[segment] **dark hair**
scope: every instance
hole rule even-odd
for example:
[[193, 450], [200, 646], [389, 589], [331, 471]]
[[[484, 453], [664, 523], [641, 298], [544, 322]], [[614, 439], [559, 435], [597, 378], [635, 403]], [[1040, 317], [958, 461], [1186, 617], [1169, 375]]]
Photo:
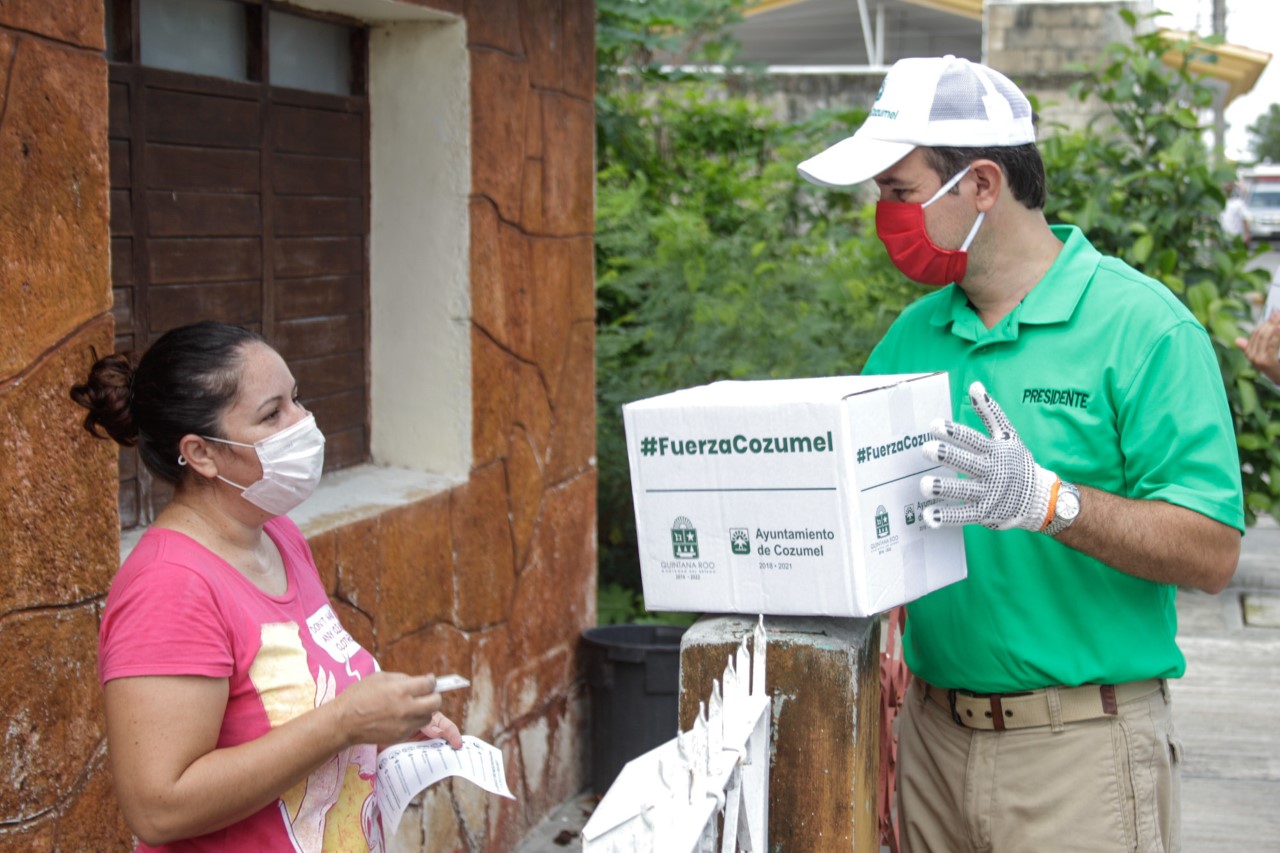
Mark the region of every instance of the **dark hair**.
[[155, 476], [177, 486], [185, 469], [178, 464], [178, 443], [187, 433], [219, 437], [218, 420], [234, 399], [239, 386], [241, 351], [250, 342], [264, 342], [258, 334], [240, 327], [211, 321], [204, 321], [167, 331], [143, 355], [135, 368], [127, 356], [115, 353], [95, 361], [86, 383], [71, 387], [70, 398], [88, 410], [83, 427], [97, 438], [110, 438], [124, 446], [137, 446], [144, 464]]
[[1033, 142], [1024, 145], [995, 147], [923, 147], [926, 162], [944, 182], [978, 159], [989, 159], [999, 164], [1005, 174], [1014, 198], [1030, 210], [1043, 209], [1046, 199], [1046, 179], [1043, 161], [1037, 146]]

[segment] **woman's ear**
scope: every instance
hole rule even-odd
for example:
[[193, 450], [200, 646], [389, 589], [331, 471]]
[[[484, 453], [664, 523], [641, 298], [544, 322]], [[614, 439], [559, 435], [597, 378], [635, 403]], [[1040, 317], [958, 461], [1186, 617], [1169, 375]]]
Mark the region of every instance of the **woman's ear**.
[[971, 164], [971, 171], [975, 179], [975, 200], [979, 210], [984, 212], [989, 211], [994, 207], [1003, 192], [1004, 182], [1004, 175], [999, 165], [994, 161], [987, 159], [978, 159]]
[[178, 444], [180, 463], [201, 476], [210, 479], [216, 477], [219, 471], [217, 463], [213, 458], [209, 444], [204, 438], [194, 434], [187, 434], [181, 438]]

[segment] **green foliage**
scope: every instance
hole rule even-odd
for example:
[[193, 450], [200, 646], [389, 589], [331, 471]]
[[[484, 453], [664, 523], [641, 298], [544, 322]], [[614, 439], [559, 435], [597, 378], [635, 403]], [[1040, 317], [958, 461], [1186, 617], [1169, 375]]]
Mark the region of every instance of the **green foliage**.
[[[918, 292], [893, 270], [872, 228], [872, 209], [851, 194], [819, 189], [799, 179], [794, 165], [857, 127], [862, 112], [827, 113], [800, 124], [783, 124], [750, 100], [729, 96], [720, 84], [690, 75], [662, 75], [653, 69], [617, 74], [618, 57], [652, 58], [659, 37], [675, 38], [664, 28], [644, 27], [629, 48], [620, 28], [611, 29], [601, 62], [607, 82], [598, 93], [598, 163], [596, 208], [599, 518], [601, 590], [613, 583], [639, 589], [636, 538], [621, 413], [623, 403], [720, 379], [777, 378], [855, 373], [897, 312]], [[618, 6], [635, 13], [637, 4], [607, 0], [599, 7], [614, 25]], [[728, 15], [742, 2], [705, 4]], [[657, 6], [700, 7], [704, 4], [667, 0]], [[730, 54], [733, 46], [716, 41], [718, 55]], [[669, 52], [682, 50], [668, 41], [660, 49]]]
[[1225, 201], [1223, 187], [1235, 178], [1231, 167], [1212, 164], [1197, 113], [1211, 103], [1211, 90], [1183, 68], [1171, 69], [1160, 61], [1167, 46], [1155, 33], [1135, 36], [1132, 43], [1108, 45], [1098, 66], [1075, 90], [1079, 98], [1094, 97], [1107, 108], [1086, 131], [1053, 134], [1042, 143], [1049, 189], [1048, 219], [1078, 224], [1100, 251], [1117, 256], [1175, 291], [1210, 333], [1222, 372], [1237, 431], [1249, 523], [1261, 512], [1280, 516], [1280, 445], [1280, 396], [1257, 392], [1258, 375], [1233, 342], [1241, 333], [1241, 321], [1250, 321], [1249, 297], [1265, 288], [1266, 273], [1246, 269], [1251, 255], [1240, 240], [1224, 238], [1218, 220]]
[[[625, 160], [639, 155], [646, 146], [640, 115], [632, 109], [645, 88], [687, 79], [697, 79], [697, 75], [675, 70], [687, 65], [729, 64], [737, 47], [725, 28], [740, 19], [745, 0], [596, 0], [596, 124], [599, 152], [614, 151]], [[629, 151], [633, 144], [641, 150]]]
[[598, 625], [627, 624], [662, 624], [684, 626], [690, 626], [696, 619], [698, 614], [681, 612], [648, 612], [644, 609], [642, 596], [630, 587], [615, 583], [601, 585], [598, 594]]
[[732, 56], [735, 46], [725, 29], [740, 19], [744, 0], [596, 0], [597, 85], [601, 91], [609, 92], [619, 85], [621, 73], [659, 75], [658, 64], [724, 63]]
[[1265, 113], [1247, 128], [1250, 135], [1250, 148], [1252, 153], [1257, 160], [1272, 163], [1280, 163], [1280, 104], [1272, 104]]

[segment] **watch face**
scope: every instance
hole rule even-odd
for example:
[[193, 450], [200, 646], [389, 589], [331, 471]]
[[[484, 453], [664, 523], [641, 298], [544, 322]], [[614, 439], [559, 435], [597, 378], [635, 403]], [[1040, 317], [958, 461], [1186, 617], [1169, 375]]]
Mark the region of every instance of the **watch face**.
[[1080, 508], [1079, 499], [1076, 494], [1069, 492], [1062, 492], [1059, 497], [1056, 513], [1066, 519], [1074, 519], [1078, 513]]

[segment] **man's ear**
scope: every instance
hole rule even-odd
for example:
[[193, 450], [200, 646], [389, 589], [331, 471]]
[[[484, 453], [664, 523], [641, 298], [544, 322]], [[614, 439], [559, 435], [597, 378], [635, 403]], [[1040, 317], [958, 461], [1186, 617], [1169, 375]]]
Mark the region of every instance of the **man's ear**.
[[179, 440], [178, 447], [180, 457], [192, 471], [208, 479], [215, 478], [219, 471], [217, 463], [212, 457], [209, 443], [203, 438], [194, 434], [186, 434]]
[[1004, 189], [1005, 177], [1001, 168], [996, 162], [988, 159], [978, 159], [971, 164], [971, 172], [974, 176], [976, 185], [975, 200], [980, 211], [990, 211], [998, 201]]

